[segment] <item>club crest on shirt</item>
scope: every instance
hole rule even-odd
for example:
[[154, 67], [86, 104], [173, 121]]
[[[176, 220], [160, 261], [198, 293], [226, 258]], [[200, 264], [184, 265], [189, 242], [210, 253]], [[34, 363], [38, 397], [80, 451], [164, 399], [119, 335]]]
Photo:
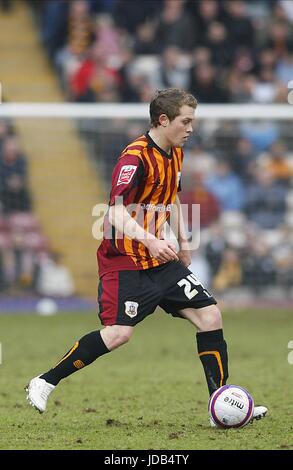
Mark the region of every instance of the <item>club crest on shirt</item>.
[[121, 169], [119, 175], [117, 183], [117, 186], [121, 184], [129, 184], [132, 179], [134, 174], [138, 167], [134, 165], [123, 165]]
[[137, 310], [139, 305], [137, 302], [131, 301], [126, 301], [125, 304], [125, 312], [128, 316], [132, 318], [136, 316], [138, 312]]

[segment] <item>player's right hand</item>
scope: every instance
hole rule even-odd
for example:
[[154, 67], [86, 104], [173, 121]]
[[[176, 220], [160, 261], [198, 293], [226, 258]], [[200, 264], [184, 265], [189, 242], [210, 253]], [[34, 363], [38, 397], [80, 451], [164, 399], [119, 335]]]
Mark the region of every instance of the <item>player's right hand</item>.
[[176, 252], [176, 248], [174, 244], [168, 241], [160, 239], [155, 238], [147, 241], [149, 242], [146, 245], [152, 257], [156, 258], [158, 261], [162, 262], [166, 262], [174, 260], [179, 261], [179, 259]]

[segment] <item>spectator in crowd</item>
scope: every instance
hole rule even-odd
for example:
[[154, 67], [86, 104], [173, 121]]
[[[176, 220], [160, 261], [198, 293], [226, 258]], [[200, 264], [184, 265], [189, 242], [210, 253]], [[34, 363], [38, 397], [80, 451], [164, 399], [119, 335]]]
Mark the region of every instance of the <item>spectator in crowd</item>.
[[219, 200], [220, 204], [222, 210], [240, 210], [243, 208], [245, 200], [244, 199], [244, 190], [243, 185], [239, 177], [232, 171], [230, 166], [228, 162], [224, 160], [218, 162], [216, 167], [215, 174], [210, 176], [206, 179], [205, 184], [206, 188]]
[[213, 145], [217, 155], [217, 157], [228, 162], [230, 155], [236, 152], [238, 143], [240, 137], [239, 128], [239, 122], [232, 120], [224, 120], [220, 127], [216, 128], [213, 134]]
[[125, 29], [129, 34], [134, 35], [136, 31], [138, 26], [146, 22], [151, 20], [153, 22], [158, 15], [162, 7], [161, 0], [136, 1], [130, 0], [117, 0], [113, 10], [113, 15], [115, 22], [119, 29]]
[[199, 103], [225, 103], [229, 102], [229, 94], [227, 90], [216, 75], [216, 70], [214, 66], [208, 63], [198, 65], [194, 67], [191, 70], [190, 89], [192, 93], [195, 93], [198, 99]]
[[99, 43], [95, 43], [92, 47], [89, 58], [84, 60], [73, 75], [71, 81], [71, 93], [75, 100], [81, 102], [104, 101], [118, 101], [118, 89], [120, 81], [119, 72], [107, 64], [107, 57], [104, 52], [104, 50]]
[[210, 288], [212, 279], [211, 278], [211, 270], [208, 262], [205, 255], [204, 250], [199, 247], [199, 248], [192, 253], [191, 262], [191, 264], [189, 268], [191, 270], [196, 270], [198, 278], [201, 279], [202, 284], [207, 288]]
[[252, 95], [256, 84], [256, 77], [251, 74], [245, 74], [241, 72], [235, 68], [235, 69], [230, 70], [227, 77], [229, 93], [230, 93], [230, 101], [233, 103], [248, 103], [253, 101]]
[[284, 145], [281, 141], [277, 141], [270, 146], [270, 151], [266, 154], [262, 155], [259, 159], [261, 164], [272, 176], [274, 180], [278, 183], [282, 183], [288, 186], [291, 178], [293, 174], [289, 162], [286, 158], [286, 150]]
[[6, 220], [2, 215], [0, 218], [0, 292], [8, 288], [12, 283], [14, 279], [15, 263], [14, 253], [13, 248], [12, 241], [8, 229], [8, 225]]
[[204, 47], [206, 47], [211, 53], [212, 64], [217, 67], [221, 68], [225, 67], [230, 66], [233, 60], [233, 50], [231, 46], [231, 42], [228, 36], [228, 32], [224, 24], [216, 21], [209, 24], [205, 38], [202, 42]]
[[251, 19], [247, 16], [246, 3], [242, 0], [228, 0], [226, 3], [226, 17], [225, 22], [227, 29], [229, 32], [230, 39], [234, 48], [243, 47], [249, 49], [253, 48], [255, 42], [254, 31], [253, 25]]
[[244, 184], [248, 183], [251, 180], [256, 161], [256, 154], [253, 150], [251, 142], [246, 139], [242, 138], [238, 140], [237, 147], [235, 153], [231, 152], [229, 160], [232, 169], [241, 179]]
[[60, 263], [60, 256], [56, 253], [42, 252], [39, 257], [39, 260], [35, 283], [36, 290], [38, 294], [47, 297], [65, 297], [73, 295], [74, 291], [74, 282], [71, 274], [67, 267]]
[[284, 87], [282, 83], [279, 81], [277, 79], [272, 68], [268, 67], [263, 67], [260, 71], [252, 90], [252, 101], [256, 103], [266, 103], [277, 102], [281, 100], [282, 96], [282, 92]]
[[92, 24], [89, 8], [89, 3], [85, 0], [76, 0], [70, 3], [69, 9], [68, 28], [68, 36], [69, 46], [70, 50], [73, 55], [83, 55], [88, 47], [92, 42], [93, 37]]
[[131, 103], [140, 101], [140, 89], [145, 81], [145, 79], [143, 75], [139, 73], [135, 73], [133, 70], [133, 52], [129, 49], [125, 48], [122, 52], [120, 57], [121, 61], [121, 65], [119, 69], [120, 83], [119, 89], [121, 101]]
[[[220, 212], [220, 204], [219, 202], [213, 193], [207, 190], [204, 184], [203, 176], [200, 171], [194, 171], [191, 176], [193, 183], [193, 189], [189, 191], [184, 191], [181, 197], [181, 204], [187, 204], [189, 207], [189, 216], [192, 214], [190, 209], [192, 204], [196, 204], [200, 205], [200, 227], [203, 228], [207, 227], [217, 220], [219, 216]], [[190, 216], [188, 225], [191, 231], [191, 222]]]
[[193, 173], [200, 173], [204, 180], [209, 174], [213, 174], [215, 170], [216, 164], [216, 159], [214, 155], [206, 149], [204, 145], [196, 140], [196, 133], [194, 135], [190, 137], [191, 143], [190, 149], [188, 149], [188, 144], [187, 142], [184, 158], [186, 171], [184, 177], [184, 190], [191, 191], [194, 189]]
[[257, 238], [245, 248], [242, 258], [243, 279], [245, 284], [257, 292], [264, 287], [275, 284], [276, 276], [276, 269], [274, 261], [269, 249], [265, 242]]
[[285, 87], [287, 87], [293, 76], [293, 53], [289, 54], [284, 57], [280, 58], [277, 62], [275, 71], [276, 77], [280, 82], [282, 82]]
[[268, 69], [274, 71], [276, 67], [277, 60], [275, 51], [271, 48], [267, 47], [263, 47], [259, 52], [255, 60], [255, 64], [253, 69], [252, 72], [258, 77], [262, 69]]
[[247, 187], [245, 195], [245, 211], [249, 220], [255, 223], [265, 229], [273, 229], [283, 224], [286, 210], [286, 187], [282, 184], [275, 181], [272, 174], [268, 171], [260, 168], [256, 172], [254, 181]]
[[160, 46], [156, 38], [156, 30], [157, 24], [153, 21], [146, 21], [137, 25], [137, 27], [135, 36], [133, 49], [135, 54], [140, 55], [150, 55], [159, 54], [160, 50]]
[[268, 68], [264, 68], [260, 70], [258, 77], [257, 77], [252, 90], [252, 101], [258, 103], [269, 103], [275, 100], [277, 93], [277, 84], [272, 69]]
[[289, 226], [284, 225], [281, 229], [281, 237], [280, 242], [274, 247], [272, 251], [272, 255], [276, 268], [276, 281], [278, 285], [285, 287], [287, 293], [289, 293], [289, 289], [291, 289], [293, 285], [293, 253], [291, 237], [291, 231]]
[[192, 61], [194, 66], [206, 65], [211, 63], [211, 52], [209, 48], [202, 46], [196, 46], [192, 52], [192, 57], [191, 61]]
[[1, 159], [2, 150], [2, 146], [5, 139], [9, 133], [9, 129], [7, 121], [0, 119], [0, 157]]
[[253, 120], [251, 121], [245, 121], [241, 122], [239, 128], [241, 137], [242, 137], [250, 141], [252, 145], [254, 151], [259, 152], [267, 151], [275, 141], [279, 139], [280, 135], [280, 131], [277, 122], [265, 121]]
[[216, 0], [200, 0], [196, 2], [189, 2], [187, 6], [190, 11], [195, 19], [196, 31], [196, 43], [199, 43], [205, 35], [208, 29], [210, 24], [215, 21], [221, 21], [222, 14], [221, 9], [221, 4]]
[[96, 46], [103, 50], [104, 56], [107, 60], [108, 57], [109, 62], [120, 63], [120, 55], [123, 48], [124, 36], [114, 25], [113, 19], [110, 15], [106, 14], [101, 14], [96, 17], [95, 38], [96, 36], [95, 42]]
[[3, 145], [2, 156], [0, 162], [0, 197], [3, 207], [3, 213], [9, 213], [19, 211], [29, 211], [31, 208], [31, 202], [27, 184], [27, 176], [26, 159], [20, 152], [19, 143], [16, 136], [9, 136], [5, 138]]
[[41, 13], [41, 35], [43, 44], [47, 51], [49, 57], [53, 62], [56, 52], [65, 46], [67, 35], [67, 19], [69, 4], [66, 0], [51, 0], [43, 3]]
[[176, 46], [169, 46], [163, 51], [162, 55], [162, 59], [159, 68], [153, 78], [153, 84], [155, 88], [161, 89], [171, 87], [186, 89], [189, 89], [189, 62], [182, 53], [182, 51]]
[[240, 259], [238, 252], [234, 248], [228, 247], [223, 251], [221, 263], [217, 272], [214, 278], [213, 282], [213, 286], [217, 292], [222, 292], [232, 287], [236, 287], [240, 285], [242, 281], [242, 271]]
[[195, 46], [195, 32], [194, 23], [191, 17], [187, 13], [185, 8], [186, 6], [186, 0], [179, 0], [175, 1], [171, 0], [164, 0], [162, 12], [161, 13], [157, 30], [157, 36], [160, 40], [161, 49], [164, 50], [166, 47], [174, 45], [184, 50], [189, 51]]
[[85, 0], [77, 0], [69, 4], [69, 10], [67, 22], [67, 42], [65, 46], [56, 53], [55, 61], [62, 85], [66, 88], [72, 75], [76, 70], [87, 55], [94, 38], [93, 31], [93, 24], [91, 20], [89, 9], [89, 3]]
[[277, 59], [285, 57], [292, 53], [293, 49], [293, 38], [290, 30], [289, 25], [287, 20], [274, 20], [268, 32], [268, 36], [264, 46], [273, 50], [276, 55]]
[[222, 260], [223, 253], [227, 246], [227, 242], [226, 242], [221, 226], [215, 222], [210, 228], [209, 240], [206, 244], [206, 248], [205, 252], [207, 260], [211, 269], [211, 273], [213, 277], [216, 275], [220, 267]]

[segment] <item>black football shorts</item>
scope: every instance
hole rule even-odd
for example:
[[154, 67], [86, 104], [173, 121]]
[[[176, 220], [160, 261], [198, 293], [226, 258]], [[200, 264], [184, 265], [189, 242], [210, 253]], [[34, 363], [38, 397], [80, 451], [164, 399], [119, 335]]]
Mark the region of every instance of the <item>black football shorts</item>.
[[133, 270], [115, 271], [104, 275], [100, 282], [98, 292], [99, 316], [103, 325], [124, 325], [133, 326], [140, 322], [147, 316], [154, 312], [159, 305], [165, 312], [177, 317], [182, 317], [179, 312], [182, 309], [190, 307], [195, 308], [201, 308], [217, 303], [210, 293], [206, 290], [192, 272], [181, 263], [176, 261], [172, 261], [156, 267], [145, 270]]

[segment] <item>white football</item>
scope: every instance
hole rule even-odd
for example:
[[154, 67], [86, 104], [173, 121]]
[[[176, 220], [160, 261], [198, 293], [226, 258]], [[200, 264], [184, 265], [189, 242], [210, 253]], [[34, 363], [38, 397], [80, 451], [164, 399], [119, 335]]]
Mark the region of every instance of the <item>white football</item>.
[[251, 420], [254, 409], [254, 400], [247, 390], [237, 385], [224, 385], [218, 389], [211, 395], [208, 406], [209, 412], [209, 416], [216, 426], [222, 428], [239, 428], [245, 426]]

